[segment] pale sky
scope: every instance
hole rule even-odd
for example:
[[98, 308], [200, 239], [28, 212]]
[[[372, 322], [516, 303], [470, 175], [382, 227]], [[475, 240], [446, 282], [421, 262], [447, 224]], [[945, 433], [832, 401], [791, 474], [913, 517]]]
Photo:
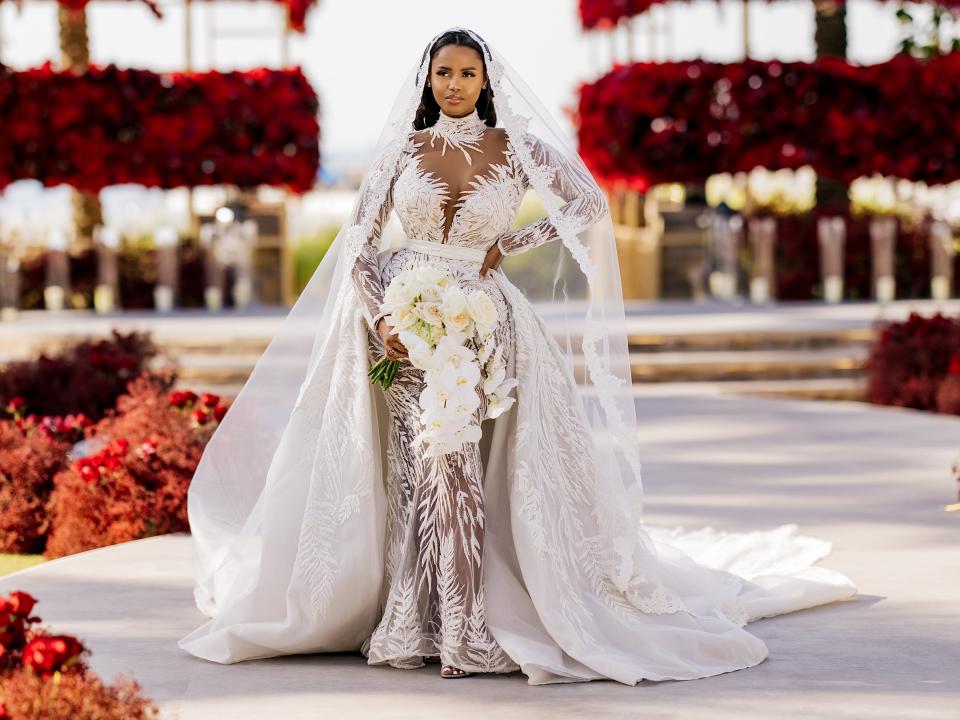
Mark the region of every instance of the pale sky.
[[[448, 0], [322, 0], [308, 17], [308, 33], [291, 37], [290, 62], [301, 65], [321, 98], [323, 161], [335, 169], [366, 161], [400, 83], [430, 38], [452, 24], [472, 28], [501, 51], [562, 123], [562, 107], [574, 104], [573, 88], [581, 81], [591, 79], [610, 65], [611, 45], [608, 33], [582, 33], [576, 17], [576, 0], [490, 0], [465, 3]], [[183, 0], [160, 0], [166, 16], [160, 21], [139, 4], [105, 0], [88, 5], [93, 62], [160, 70], [182, 70], [184, 57]], [[227, 69], [278, 65], [280, 12], [275, 3], [242, 1], [194, 2], [194, 60], [196, 69]], [[655, 7], [654, 20], [663, 28], [651, 55], [648, 18], [637, 22], [636, 59], [690, 59], [698, 56], [715, 61], [734, 61], [742, 57], [742, 3], [698, 0]], [[813, 13], [811, 1], [750, 3], [752, 55], [758, 59], [812, 60]], [[29, 0], [22, 13], [11, 3], [0, 3], [0, 60], [19, 70], [58, 56], [55, 2]], [[894, 3], [852, 0], [848, 4], [850, 57], [858, 63], [883, 61], [893, 55], [899, 35]]]

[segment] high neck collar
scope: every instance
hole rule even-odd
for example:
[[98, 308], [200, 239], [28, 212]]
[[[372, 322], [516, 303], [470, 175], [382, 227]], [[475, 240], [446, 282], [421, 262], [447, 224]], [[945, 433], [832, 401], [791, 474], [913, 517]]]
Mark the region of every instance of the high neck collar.
[[437, 121], [427, 129], [431, 137], [431, 147], [437, 138], [442, 139], [441, 156], [445, 154], [448, 145], [453, 148], [461, 150], [468, 164], [472, 162], [467, 149], [483, 153], [479, 143], [487, 126], [475, 108], [468, 114], [459, 118], [448, 115], [441, 109]]
[[461, 133], [471, 131], [478, 132], [483, 130], [486, 126], [484, 122], [479, 116], [475, 106], [470, 113], [461, 117], [450, 116], [440, 109], [439, 116], [435, 124], [436, 128], [445, 133]]

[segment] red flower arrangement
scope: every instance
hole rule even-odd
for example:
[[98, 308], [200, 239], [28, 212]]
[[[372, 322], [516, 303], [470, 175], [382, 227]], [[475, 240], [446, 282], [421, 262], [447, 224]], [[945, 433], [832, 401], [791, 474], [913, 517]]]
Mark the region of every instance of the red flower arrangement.
[[93, 66], [83, 74], [54, 70], [49, 61], [40, 67], [18, 73], [0, 64], [0, 116], [7, 118], [0, 139], [0, 189], [19, 179], [34, 178], [49, 186], [65, 183], [92, 193], [112, 184], [130, 183], [167, 188], [228, 183], [247, 188], [263, 184], [282, 186], [296, 193], [312, 188], [319, 163], [318, 97], [299, 68], [272, 70], [262, 68], [241, 72], [159, 73], [143, 70]]
[[[289, 24], [291, 29], [301, 33], [305, 31], [306, 13], [316, 4], [317, 0], [272, 0], [276, 3], [286, 5], [288, 9]], [[91, 0], [58, 0], [60, 4], [73, 10], [83, 10]], [[162, 18], [162, 13], [160, 8], [154, 0], [135, 0], [146, 5], [157, 18]]]
[[953, 139], [960, 134], [960, 84], [951, 81], [960, 74], [960, 52], [921, 61], [902, 55], [877, 65], [858, 67], [836, 58], [825, 58], [812, 63], [749, 60], [729, 65], [701, 61], [618, 65], [594, 82], [581, 85], [578, 112], [579, 153], [595, 173], [609, 183], [626, 185], [641, 191], [658, 182], [700, 182], [713, 173], [747, 171], [757, 166], [775, 169], [811, 165], [819, 174], [846, 182], [874, 173], [937, 184], [960, 179], [960, 154]]
[[47, 507], [51, 525], [44, 555], [56, 557], [129, 540], [189, 529], [186, 498], [189, 484], [207, 442], [227, 410], [216, 394], [171, 390], [175, 375], [168, 371], [163, 373], [146, 373], [129, 384], [127, 394], [118, 398], [116, 410], [96, 425], [96, 435], [105, 443], [92, 455], [79, 459], [56, 475], [53, 490]]
[[866, 363], [868, 378], [868, 399], [874, 403], [960, 414], [960, 318], [946, 317], [941, 312], [927, 318], [915, 312], [904, 322], [895, 322], [883, 324]]
[[31, 615], [37, 600], [24, 591], [15, 591], [0, 599], [0, 698], [0, 720], [18, 720], [26, 717], [42, 720], [156, 720], [159, 716], [159, 708], [142, 694], [142, 689], [136, 681], [122, 678], [114, 685], [106, 685], [89, 667], [87, 660], [89, 651], [78, 638], [68, 635], [54, 635], [39, 625], [41, 617]]
[[[613, 27], [623, 19], [644, 13], [653, 5], [667, 3], [671, 0], [579, 0], [579, 15], [583, 29], [609, 29]], [[936, 4], [946, 7], [960, 8], [960, 0], [934, 0]], [[776, 0], [766, 0], [771, 3]]]

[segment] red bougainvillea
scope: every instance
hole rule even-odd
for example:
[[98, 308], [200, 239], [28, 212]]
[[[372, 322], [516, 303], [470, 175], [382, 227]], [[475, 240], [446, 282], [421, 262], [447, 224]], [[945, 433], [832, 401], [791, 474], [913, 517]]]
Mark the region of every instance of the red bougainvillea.
[[82, 74], [54, 70], [49, 61], [40, 67], [19, 72], [0, 65], [0, 117], [4, 117], [4, 131], [0, 135], [0, 189], [20, 179], [37, 179], [49, 187], [64, 183], [93, 193], [113, 184], [132, 183], [165, 188], [219, 184], [253, 187], [264, 184], [284, 187], [296, 193], [312, 188], [319, 163], [318, 99], [300, 68], [277, 70], [262, 68], [241, 72], [164, 73], [97, 65]]
[[913, 312], [905, 322], [884, 323], [867, 361], [868, 383], [868, 399], [874, 403], [945, 412], [960, 413], [960, 318], [948, 317], [940, 313], [927, 317]]
[[774, 169], [811, 165], [819, 174], [846, 182], [873, 173], [938, 184], [960, 179], [960, 106], [960, 52], [923, 61], [900, 55], [878, 65], [858, 67], [836, 58], [825, 58], [812, 63], [750, 60], [730, 65], [700, 61], [617, 65], [599, 80], [581, 86], [578, 113], [579, 152], [595, 174], [610, 183], [628, 185], [642, 191], [658, 182], [701, 182], [712, 173], [746, 171], [758, 166]]

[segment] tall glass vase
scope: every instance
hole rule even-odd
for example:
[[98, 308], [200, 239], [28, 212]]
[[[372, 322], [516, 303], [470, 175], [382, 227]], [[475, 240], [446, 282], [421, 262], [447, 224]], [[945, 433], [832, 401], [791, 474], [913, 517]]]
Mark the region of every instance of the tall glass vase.
[[18, 315], [20, 302], [20, 261], [17, 244], [14, 236], [11, 234], [0, 238], [0, 321], [15, 320]]
[[94, 305], [96, 312], [101, 313], [113, 312], [119, 303], [119, 284], [118, 251], [120, 243], [120, 234], [114, 227], [97, 225], [92, 232], [97, 255], [97, 283], [94, 290]]
[[240, 308], [249, 306], [254, 300], [253, 267], [255, 249], [259, 235], [257, 223], [252, 219], [242, 220], [232, 219], [228, 221], [218, 221], [211, 231], [213, 235], [217, 265], [223, 273], [228, 267], [233, 269], [233, 282], [231, 293], [234, 307]]
[[174, 306], [177, 287], [179, 281], [178, 274], [177, 254], [178, 234], [176, 228], [169, 226], [159, 226], [154, 233], [154, 240], [156, 252], [157, 272], [157, 283], [154, 289], [154, 306], [157, 311], [166, 312], [171, 310]]
[[871, 241], [872, 273], [874, 296], [877, 301], [884, 303], [892, 301], [895, 297], [895, 278], [894, 274], [895, 254], [895, 245], [897, 233], [897, 220], [894, 216], [884, 215], [870, 217], [868, 228]]
[[750, 296], [752, 303], [761, 304], [769, 303], [773, 297], [775, 277], [774, 272], [774, 250], [776, 234], [776, 219], [772, 217], [752, 217], [748, 222], [748, 235], [752, 251], [753, 261], [752, 276], [750, 286]]
[[946, 300], [951, 297], [953, 281], [953, 267], [956, 250], [954, 242], [952, 229], [948, 223], [941, 221], [936, 221], [931, 224], [929, 237], [931, 261], [931, 297], [936, 300]]
[[843, 216], [824, 216], [818, 219], [817, 226], [818, 239], [820, 246], [820, 255], [821, 275], [823, 286], [823, 295], [825, 302], [832, 304], [840, 303], [843, 298], [844, 282], [843, 278], [844, 264], [844, 247], [846, 232], [846, 225]]
[[69, 292], [70, 284], [70, 277], [68, 252], [69, 238], [65, 231], [60, 228], [51, 228], [46, 237], [47, 252], [46, 277], [44, 291], [44, 309], [58, 311], [64, 309]]
[[739, 260], [739, 251], [744, 222], [740, 215], [725, 215], [717, 213], [713, 216], [710, 227], [710, 236], [715, 269], [710, 275], [709, 280], [710, 291], [713, 296], [722, 300], [734, 300], [737, 296]]
[[204, 272], [205, 282], [204, 295], [205, 305], [208, 310], [220, 310], [223, 306], [223, 291], [225, 270], [217, 251], [218, 235], [216, 226], [212, 223], [204, 223], [200, 228], [199, 234], [201, 247], [203, 248]]

